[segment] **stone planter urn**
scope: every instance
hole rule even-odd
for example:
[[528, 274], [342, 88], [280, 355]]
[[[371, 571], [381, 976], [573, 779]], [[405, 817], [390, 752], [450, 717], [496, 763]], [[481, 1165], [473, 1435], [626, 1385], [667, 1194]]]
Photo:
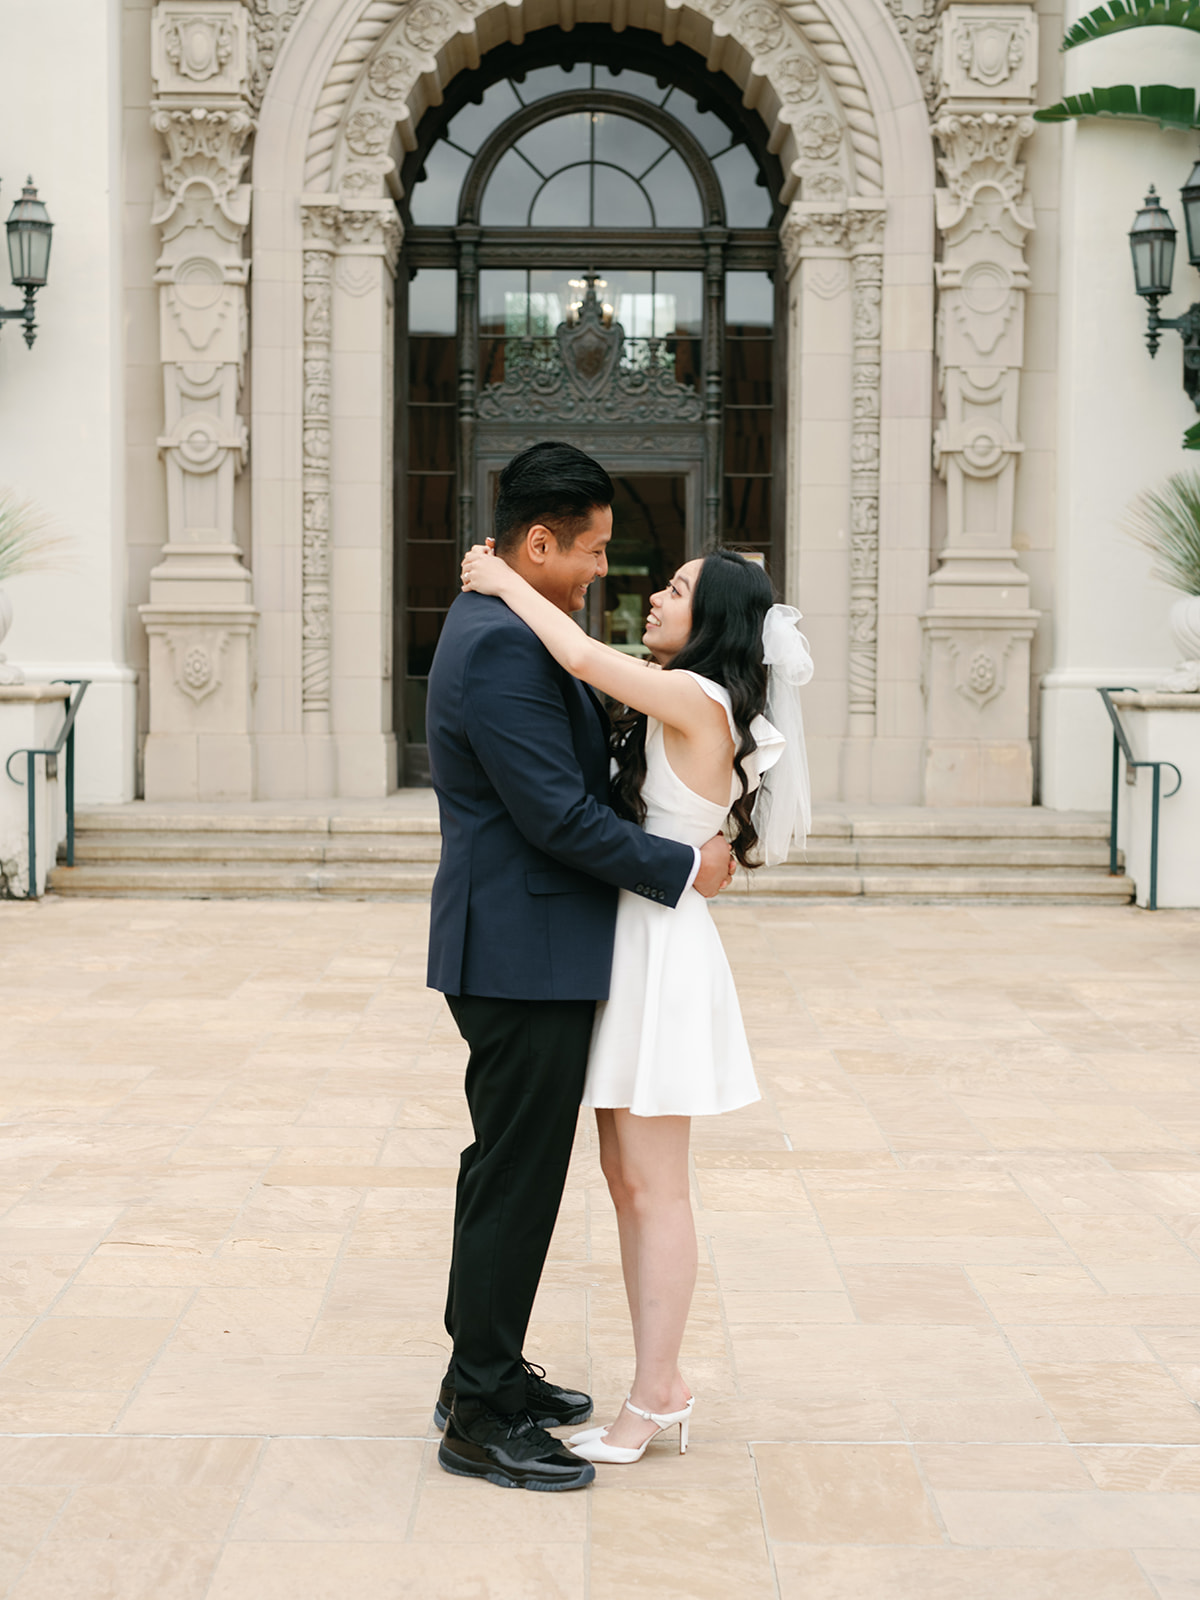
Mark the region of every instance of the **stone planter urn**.
[[[1181, 595], [1173, 604], [1170, 611], [1170, 625], [1175, 639], [1185, 661], [1200, 661], [1200, 595]], [[0, 621], [0, 637], [4, 626]]]
[[[6, 591], [0, 586], [0, 646], [11, 627], [14, 612], [11, 600]], [[0, 650], [0, 684], [12, 685], [24, 683], [24, 672], [18, 667], [9, 665], [2, 650]]]

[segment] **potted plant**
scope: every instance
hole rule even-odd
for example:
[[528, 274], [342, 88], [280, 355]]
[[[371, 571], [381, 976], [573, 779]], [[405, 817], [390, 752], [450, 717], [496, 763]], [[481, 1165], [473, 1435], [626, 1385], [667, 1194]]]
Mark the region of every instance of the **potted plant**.
[[[7, 579], [19, 574], [42, 570], [51, 570], [59, 566], [69, 542], [54, 531], [48, 515], [31, 502], [21, 501], [11, 489], [0, 488], [0, 645], [8, 632], [13, 619], [12, 603], [3, 586]], [[25, 680], [21, 669], [7, 664], [4, 654], [0, 651], [0, 684], [19, 684]]]
[[1143, 492], [1130, 508], [1125, 521], [1126, 531], [1153, 556], [1155, 577], [1180, 593], [1170, 609], [1170, 626], [1187, 665], [1200, 670], [1200, 471], [1192, 470], [1172, 474], [1161, 489]]

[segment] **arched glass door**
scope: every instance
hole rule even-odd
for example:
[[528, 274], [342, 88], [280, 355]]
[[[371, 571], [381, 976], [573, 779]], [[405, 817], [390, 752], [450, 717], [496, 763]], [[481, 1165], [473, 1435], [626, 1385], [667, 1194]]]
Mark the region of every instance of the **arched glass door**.
[[647, 71], [625, 69], [609, 29], [580, 27], [567, 36], [554, 29], [491, 52], [478, 72], [454, 79], [444, 105], [422, 120], [420, 145], [405, 164], [406, 234], [400, 270], [397, 435], [397, 658], [405, 667], [397, 720], [404, 733], [406, 782], [424, 779], [424, 684], [444, 614], [455, 596], [459, 551], [488, 530], [497, 473], [516, 451], [540, 438], [566, 439], [598, 457], [617, 484], [609, 576], [589, 599], [588, 630], [623, 648], [638, 651], [646, 600], [678, 564], [717, 539], [760, 552], [783, 587], [783, 351], [777, 215], [778, 169], [734, 90], [683, 47], [650, 42], [637, 55]]

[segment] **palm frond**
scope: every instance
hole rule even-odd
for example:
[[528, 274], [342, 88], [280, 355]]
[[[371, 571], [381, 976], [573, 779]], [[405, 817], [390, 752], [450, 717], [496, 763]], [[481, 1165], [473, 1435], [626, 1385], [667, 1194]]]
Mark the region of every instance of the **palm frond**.
[[18, 574], [38, 571], [61, 570], [74, 547], [73, 541], [57, 532], [49, 516], [32, 502], [20, 500], [11, 489], [0, 488], [0, 582]]
[[1200, 450], [1200, 422], [1197, 422], [1184, 432], [1183, 439], [1183, 449]]
[[1061, 48], [1065, 51], [1091, 41], [1136, 27], [1159, 26], [1173, 26], [1200, 32], [1200, 0], [1111, 0], [1108, 4], [1099, 6], [1079, 19], [1065, 34]]
[[1170, 587], [1188, 594], [1200, 594], [1200, 469], [1171, 474], [1161, 490], [1146, 491], [1135, 500], [1124, 518], [1124, 530], [1154, 557], [1154, 575]]
[[1035, 121], [1051, 123], [1092, 116], [1155, 121], [1164, 129], [1192, 129], [1200, 126], [1195, 88], [1160, 84], [1147, 86], [1119, 85], [1096, 88], [1078, 95], [1066, 96], [1061, 102], [1033, 113]]

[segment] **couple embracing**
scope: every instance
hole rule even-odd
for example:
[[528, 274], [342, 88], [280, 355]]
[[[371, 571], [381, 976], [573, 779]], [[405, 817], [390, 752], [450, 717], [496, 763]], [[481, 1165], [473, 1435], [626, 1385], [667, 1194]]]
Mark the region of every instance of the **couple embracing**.
[[[443, 993], [469, 1051], [465, 1088], [475, 1137], [460, 1159], [446, 1318], [454, 1352], [436, 1404], [444, 1469], [508, 1487], [559, 1491], [589, 1484], [597, 1462], [634, 1463], [661, 1430], [678, 1425], [682, 1452], [694, 1402], [677, 1363], [697, 1269], [688, 1169], [690, 1117], [729, 1111], [759, 1098], [731, 972], [705, 902], [730, 882], [734, 867], [780, 860], [808, 826], [808, 789], [797, 691], [813, 669], [794, 609], [776, 604], [763, 568], [723, 548], [685, 563], [649, 604], [646, 662], [589, 638], [575, 621], [591, 582], [605, 575], [614, 486], [596, 461], [567, 444], [539, 443], [516, 456], [501, 474], [492, 541], [469, 551], [430, 673], [427, 718], [431, 771], [440, 811], [444, 850], [433, 893], [428, 983]], [[581, 1103], [595, 1109], [602, 1167], [615, 1208], [637, 1361], [629, 1394], [613, 1422], [558, 1439], [546, 1430], [588, 1422], [592, 1398], [554, 1383], [523, 1355], [526, 1329], [556, 1219]], [[599, 693], [624, 708], [611, 725]]]

